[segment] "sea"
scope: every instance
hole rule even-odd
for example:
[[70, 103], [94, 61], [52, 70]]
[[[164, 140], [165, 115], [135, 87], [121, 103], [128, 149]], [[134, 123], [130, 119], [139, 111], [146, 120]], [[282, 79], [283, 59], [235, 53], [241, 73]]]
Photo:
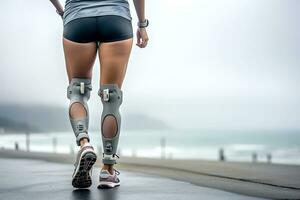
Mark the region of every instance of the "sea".
[[[218, 160], [220, 155], [220, 150], [223, 151], [224, 157], [226, 161], [253, 162], [254, 154], [257, 162], [268, 162], [286, 164], [300, 165], [300, 131], [294, 130], [273, 130], [243, 131], [239, 130], [229, 131], [215, 130], [217, 131], [207, 130], [122, 130], [120, 136], [118, 151], [118, 155], [140, 157], [178, 159], [191, 159]], [[49, 133], [32, 133], [28, 134], [12, 133], [0, 133], [0, 148], [9, 149], [15, 149], [16, 144], [20, 150], [27, 150], [37, 152], [76, 153], [78, 149], [75, 143], [75, 138], [73, 132], [53, 132]], [[99, 153], [102, 151], [102, 144], [100, 132], [90, 131], [89, 134], [91, 139], [91, 143]]]

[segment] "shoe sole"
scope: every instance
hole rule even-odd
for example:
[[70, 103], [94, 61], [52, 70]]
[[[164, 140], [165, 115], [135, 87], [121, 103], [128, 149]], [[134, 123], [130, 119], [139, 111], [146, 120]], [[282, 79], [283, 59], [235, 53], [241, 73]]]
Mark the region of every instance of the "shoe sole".
[[95, 153], [88, 151], [90, 152], [87, 152], [81, 156], [80, 161], [77, 167], [78, 168], [77, 171], [73, 177], [72, 182], [73, 187], [78, 188], [86, 188], [91, 186], [92, 182], [90, 175], [90, 171], [92, 168], [92, 167], [96, 161], [97, 157]]
[[112, 188], [120, 186], [120, 183], [105, 182], [101, 182], [100, 184], [99, 182], [98, 189], [101, 189]]
[[120, 183], [107, 182], [103, 181], [99, 183], [98, 188], [99, 189], [103, 189], [112, 188], [120, 186]]

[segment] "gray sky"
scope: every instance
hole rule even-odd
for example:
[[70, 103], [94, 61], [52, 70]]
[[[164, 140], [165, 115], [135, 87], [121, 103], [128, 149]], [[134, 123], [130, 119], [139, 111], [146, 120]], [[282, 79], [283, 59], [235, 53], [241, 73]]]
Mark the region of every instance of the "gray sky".
[[[121, 108], [121, 112], [140, 112], [163, 120], [175, 128], [186, 129], [210, 128], [219, 129], [257, 129], [300, 128], [300, 96], [299, 92], [300, 70], [299, 46], [300, 42], [299, 13], [300, 1], [294, 0], [202, 0], [152, 0], [147, 2], [147, 16], [150, 20], [149, 35], [150, 39], [148, 48], [142, 50], [134, 46], [123, 87], [124, 101]], [[67, 106], [69, 102], [66, 97], [67, 78], [62, 47], [62, 22], [48, 0], [14, 0], [1, 2], [0, 15], [1, 30], [0, 35], [1, 97], [0, 102], [51, 104]], [[98, 115], [97, 110], [101, 109], [101, 102], [97, 94], [99, 78], [99, 64], [98, 59], [94, 68], [93, 91], [90, 101], [90, 109], [94, 116]], [[134, 28], [137, 20], [133, 6], [131, 10]]]

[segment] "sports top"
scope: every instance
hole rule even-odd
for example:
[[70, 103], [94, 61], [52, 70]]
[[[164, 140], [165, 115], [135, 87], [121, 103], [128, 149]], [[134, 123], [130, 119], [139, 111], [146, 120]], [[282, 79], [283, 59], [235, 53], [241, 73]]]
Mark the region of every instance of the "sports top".
[[109, 15], [115, 15], [123, 17], [128, 19], [131, 20], [131, 16], [128, 0], [66, 0], [65, 4], [65, 8], [63, 16], [63, 24], [64, 26], [71, 21], [78, 18]]

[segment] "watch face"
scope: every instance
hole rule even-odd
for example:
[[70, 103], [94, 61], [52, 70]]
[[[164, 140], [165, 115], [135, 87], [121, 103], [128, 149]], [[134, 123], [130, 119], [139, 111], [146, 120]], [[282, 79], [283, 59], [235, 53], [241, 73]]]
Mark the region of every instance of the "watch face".
[[148, 26], [148, 22], [149, 23], [147, 19], [146, 18], [145, 25], [146, 26]]
[[149, 25], [149, 21], [150, 20], [146, 19], [142, 22], [138, 22], [138, 26], [141, 28], [144, 28], [148, 26]]

